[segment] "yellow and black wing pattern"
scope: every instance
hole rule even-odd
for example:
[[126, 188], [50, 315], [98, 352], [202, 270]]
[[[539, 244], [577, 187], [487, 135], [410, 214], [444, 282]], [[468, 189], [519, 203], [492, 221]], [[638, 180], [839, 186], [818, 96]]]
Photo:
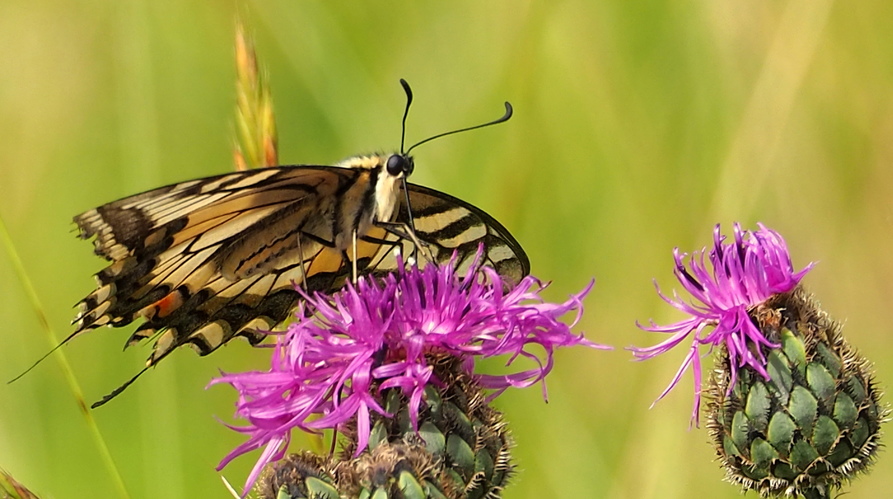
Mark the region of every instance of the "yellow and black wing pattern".
[[[78, 304], [79, 312], [74, 322], [76, 329], [64, 342], [82, 333], [104, 325], [120, 327], [139, 319], [145, 320], [128, 339], [127, 346], [151, 337], [156, 340], [146, 367], [154, 365], [179, 346], [189, 344], [204, 356], [239, 335], [256, 344], [265, 337], [262, 332], [287, 319], [300, 297], [296, 284], [308, 291], [332, 292], [340, 288], [356, 268], [359, 275], [385, 273], [397, 267], [393, 249], [399, 245], [404, 256], [413, 253], [413, 241], [381, 226], [371, 226], [360, 234], [355, 248], [339, 249], [335, 244], [340, 221], [369, 210], [369, 196], [345, 197], [362, 183], [374, 184], [376, 175], [369, 169], [326, 166], [281, 166], [231, 173], [170, 185], [103, 205], [73, 218], [83, 239], [94, 238], [95, 252], [112, 263], [96, 274], [97, 288]], [[470, 264], [480, 244], [484, 246], [484, 265], [491, 266], [510, 282], [516, 282], [529, 273], [529, 261], [519, 244], [500, 223], [474, 206], [446, 194], [414, 184], [407, 184], [411, 211], [400, 193], [390, 222], [414, 228], [414, 234], [437, 263], [447, 262], [456, 251], [460, 266]]]
[[[459, 272], [472, 263], [480, 246], [484, 247], [482, 264], [493, 268], [509, 283], [516, 284], [530, 272], [529, 260], [520, 245], [503, 225], [482, 210], [453, 196], [420, 185], [408, 184], [414, 232], [436, 262], [441, 263], [447, 262], [455, 252], [457, 259], [457, 268]], [[409, 219], [405, 201], [401, 199], [397, 221], [407, 225]], [[407, 255], [412, 252], [414, 245], [410, 239], [399, 238], [403, 245], [402, 254]], [[396, 264], [389, 265], [390, 260], [386, 260], [376, 267], [377, 272], [395, 270]], [[393, 251], [381, 256], [393, 259]]]

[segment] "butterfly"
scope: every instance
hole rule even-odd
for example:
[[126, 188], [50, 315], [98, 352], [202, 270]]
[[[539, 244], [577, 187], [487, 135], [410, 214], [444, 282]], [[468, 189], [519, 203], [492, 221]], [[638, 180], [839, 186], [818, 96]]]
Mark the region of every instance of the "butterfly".
[[[79, 303], [74, 332], [61, 343], [100, 326], [122, 327], [142, 318], [126, 347], [153, 337], [155, 342], [144, 370], [93, 406], [103, 405], [177, 348], [187, 344], [205, 356], [239, 335], [256, 345], [266, 337], [264, 331], [287, 319], [302, 297], [295, 285], [308, 292], [334, 292], [348, 280], [366, 274], [382, 275], [397, 269], [396, 251], [441, 264], [456, 255], [458, 266], [470, 263], [483, 245], [483, 264], [491, 267], [510, 282], [518, 282], [529, 273], [529, 260], [520, 245], [504, 226], [479, 208], [447, 194], [405, 181], [415, 168], [411, 149], [433, 138], [506, 121], [513, 112], [507, 101], [505, 116], [492, 122], [431, 137], [399, 153], [356, 156], [334, 166], [304, 165], [270, 167], [230, 173], [173, 184], [114, 201], [73, 217], [83, 239], [94, 239], [95, 253], [112, 262], [96, 274], [97, 288]], [[402, 79], [407, 96], [407, 112], [413, 95]]]

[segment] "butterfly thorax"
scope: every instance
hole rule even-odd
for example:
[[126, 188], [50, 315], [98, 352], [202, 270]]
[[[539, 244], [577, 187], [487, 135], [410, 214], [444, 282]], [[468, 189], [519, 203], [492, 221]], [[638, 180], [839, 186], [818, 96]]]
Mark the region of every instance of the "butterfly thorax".
[[412, 158], [406, 155], [396, 153], [356, 156], [341, 162], [338, 166], [354, 169], [360, 171], [357, 181], [350, 185], [340, 198], [335, 214], [334, 241], [336, 247], [342, 251], [349, 247], [354, 236], [361, 237], [367, 233], [372, 225], [377, 222], [390, 222], [394, 219], [404, 178], [412, 173], [414, 166]]

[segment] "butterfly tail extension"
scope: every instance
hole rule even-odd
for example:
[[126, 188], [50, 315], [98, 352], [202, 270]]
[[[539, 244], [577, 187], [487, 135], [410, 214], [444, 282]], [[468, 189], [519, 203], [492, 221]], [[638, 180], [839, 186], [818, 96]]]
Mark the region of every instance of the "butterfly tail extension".
[[95, 409], [107, 403], [119, 395], [139, 378], [143, 374], [152, 366], [147, 366], [142, 369], [134, 376], [129, 380], [118, 387], [98, 401], [92, 404], [90, 408]]

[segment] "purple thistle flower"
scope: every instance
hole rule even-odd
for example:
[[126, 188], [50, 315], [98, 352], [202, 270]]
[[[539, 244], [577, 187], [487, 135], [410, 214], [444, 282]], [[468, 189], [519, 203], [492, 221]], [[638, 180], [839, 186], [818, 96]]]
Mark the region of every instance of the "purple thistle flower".
[[[547, 286], [529, 275], [506, 293], [506, 285], [496, 271], [479, 265], [480, 253], [463, 278], [455, 272], [455, 258], [447, 265], [405, 269], [381, 279], [365, 277], [330, 296], [320, 293], [305, 296], [297, 311], [298, 321], [278, 336], [269, 370], [223, 375], [210, 383], [231, 383], [239, 392], [236, 415], [249, 421], [247, 426], [230, 428], [247, 434], [250, 438], [227, 455], [218, 466], [218, 471], [237, 456], [260, 447], [266, 447], [247, 480], [245, 491], [249, 490], [266, 464], [284, 457], [292, 427], [311, 432], [334, 428], [357, 417], [357, 454], [368, 447], [371, 411], [391, 418], [379, 402], [382, 389], [399, 388], [407, 398], [411, 422], [416, 430], [426, 384], [440, 385], [425, 354], [449, 354], [461, 359], [464, 370], [473, 374], [475, 359], [509, 354], [508, 366], [520, 356], [534, 360], [538, 367], [505, 375], [475, 375], [482, 387], [494, 389], [493, 398], [509, 387], [526, 387], [543, 380], [552, 369], [554, 347], [579, 345], [609, 349], [570, 332], [582, 313], [582, 300], [591, 289], [593, 283], [561, 304], [545, 303], [538, 294]], [[558, 319], [572, 311], [577, 315], [569, 326]], [[545, 351], [544, 360], [531, 351], [529, 345], [537, 345]]]
[[[691, 336], [689, 351], [670, 383], [654, 403], [661, 399], [676, 386], [686, 369], [691, 367], [694, 375], [695, 395], [692, 419], [697, 425], [702, 383], [702, 375], [699, 350], [702, 345], [714, 346], [724, 344], [728, 351], [731, 370], [730, 390], [735, 385], [738, 369], [749, 366], [765, 379], [769, 379], [762, 347], [775, 348], [780, 346], [769, 341], [749, 317], [748, 312], [775, 294], [791, 292], [815, 263], [811, 263], [799, 272], [794, 272], [790, 256], [784, 239], [776, 232], [760, 224], [757, 232], [743, 231], [737, 222], [734, 226], [734, 241], [727, 244], [718, 224], [714, 230], [714, 246], [708, 253], [706, 248], [689, 256], [687, 269], [684, 260], [687, 255], [674, 249], [675, 268], [674, 272], [683, 288], [691, 294], [696, 302], [686, 303], [674, 291], [673, 300], [665, 296], [655, 282], [659, 296], [675, 308], [692, 317], [666, 326], [660, 326], [651, 321], [648, 327], [636, 324], [646, 331], [670, 334], [671, 338], [651, 347], [630, 349], [638, 360], [650, 359], [670, 350]], [[712, 273], [704, 261], [707, 253]]]

